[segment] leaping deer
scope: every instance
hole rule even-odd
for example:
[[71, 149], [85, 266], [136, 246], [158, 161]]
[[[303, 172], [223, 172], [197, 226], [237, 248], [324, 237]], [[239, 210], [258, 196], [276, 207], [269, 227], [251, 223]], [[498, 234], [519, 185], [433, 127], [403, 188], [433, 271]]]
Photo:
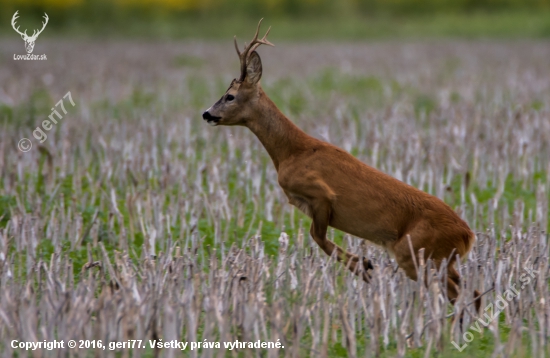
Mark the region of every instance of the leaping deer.
[[[240, 53], [235, 37], [235, 47], [240, 59], [241, 74], [239, 79], [234, 79], [223, 97], [203, 113], [202, 117], [211, 125], [239, 125], [247, 127], [258, 137], [272, 159], [278, 174], [278, 181], [290, 203], [312, 219], [310, 234], [325, 253], [331, 256], [336, 249], [335, 257], [356, 274], [363, 273], [363, 279], [368, 282], [370, 277], [366, 271], [373, 267], [369, 261], [347, 252], [325, 237], [329, 226], [370, 241], [387, 249], [394, 257], [397, 263], [411, 279], [417, 280], [416, 262], [419, 249], [424, 248], [427, 259], [431, 258], [438, 267], [447, 259], [447, 292], [449, 300], [454, 303], [459, 294], [460, 277], [454, 266], [457, 254], [463, 257], [471, 248], [476, 237], [467, 224], [446, 204], [438, 198], [413, 187], [367, 165], [340, 148], [312, 137], [301, 130], [282, 113], [263, 91], [259, 81], [262, 75], [262, 64], [256, 49], [263, 44], [273, 46], [267, 39], [270, 28], [262, 39], [258, 39], [261, 19], [253, 39]], [[476, 310], [480, 307], [479, 292], [475, 291]]]
[[13, 28], [17, 33], [21, 35], [22, 38], [25, 42], [25, 47], [28, 54], [32, 53], [35, 45], [35, 42], [40, 33], [43, 31], [47, 24], [49, 19], [46, 13], [44, 15], [45, 22], [42, 22], [43, 26], [40, 30], [33, 30], [33, 35], [29, 37], [26, 33], [27, 29], [23, 33], [19, 31], [19, 25], [16, 29], [16, 21], [18, 17], [18, 11], [16, 11], [12, 18], [11, 23]]

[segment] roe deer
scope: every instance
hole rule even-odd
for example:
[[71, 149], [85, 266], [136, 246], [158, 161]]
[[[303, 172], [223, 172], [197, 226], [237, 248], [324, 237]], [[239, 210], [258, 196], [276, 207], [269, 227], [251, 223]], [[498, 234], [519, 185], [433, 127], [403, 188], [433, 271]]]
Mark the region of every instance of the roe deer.
[[[312, 219], [310, 234], [325, 253], [331, 256], [336, 249], [336, 258], [356, 274], [363, 273], [363, 279], [368, 282], [367, 270], [372, 267], [368, 259], [361, 262], [363, 269], [358, 269], [359, 257], [345, 251], [327, 238], [327, 227], [330, 226], [384, 247], [394, 256], [397, 263], [411, 279], [416, 280], [417, 274], [415, 260], [419, 249], [424, 248], [426, 257], [432, 259], [438, 268], [444, 259], [448, 260], [447, 290], [449, 299], [453, 304], [459, 294], [459, 275], [454, 266], [457, 254], [463, 257], [471, 248], [476, 236], [465, 223], [451, 208], [438, 198], [415, 188], [369, 166], [338, 147], [309, 136], [283, 115], [263, 91], [260, 83], [262, 64], [256, 48], [262, 44], [273, 46], [267, 39], [269, 29], [262, 39], [258, 39], [261, 19], [253, 39], [240, 53], [235, 37], [235, 47], [240, 59], [241, 77], [232, 81], [229, 88], [220, 100], [203, 113], [202, 117], [211, 125], [239, 125], [248, 127], [258, 138], [266, 149], [276, 168], [279, 184], [291, 203]], [[479, 292], [475, 290], [476, 307], [479, 311]]]

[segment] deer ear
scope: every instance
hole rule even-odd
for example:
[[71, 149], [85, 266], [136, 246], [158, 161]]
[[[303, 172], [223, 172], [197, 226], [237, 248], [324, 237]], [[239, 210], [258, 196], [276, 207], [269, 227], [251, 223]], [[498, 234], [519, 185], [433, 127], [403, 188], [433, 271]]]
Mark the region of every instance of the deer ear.
[[246, 81], [251, 84], [256, 84], [260, 80], [262, 73], [262, 65], [261, 60], [257, 52], [255, 50], [249, 57], [247, 64], [246, 75]]

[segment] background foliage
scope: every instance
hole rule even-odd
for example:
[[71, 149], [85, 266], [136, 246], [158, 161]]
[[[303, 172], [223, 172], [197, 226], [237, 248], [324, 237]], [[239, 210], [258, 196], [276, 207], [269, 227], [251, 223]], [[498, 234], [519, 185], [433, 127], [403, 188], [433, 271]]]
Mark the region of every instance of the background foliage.
[[338, 1], [320, 0], [244, 0], [240, 1], [218, 0], [66, 0], [0, 0], [2, 25], [0, 33], [13, 35], [9, 20], [17, 9], [23, 14], [18, 23], [32, 28], [37, 26], [43, 13], [47, 12], [51, 19], [46, 36], [55, 34], [96, 36], [135, 36], [203, 38], [219, 37], [225, 33], [247, 34], [247, 28], [243, 26], [251, 19], [268, 18], [271, 25], [278, 25], [278, 30], [274, 37], [288, 39], [318, 38], [323, 39], [338, 38], [351, 39], [395, 37], [457, 36], [464, 37], [550, 37], [550, 0], [342, 0]]

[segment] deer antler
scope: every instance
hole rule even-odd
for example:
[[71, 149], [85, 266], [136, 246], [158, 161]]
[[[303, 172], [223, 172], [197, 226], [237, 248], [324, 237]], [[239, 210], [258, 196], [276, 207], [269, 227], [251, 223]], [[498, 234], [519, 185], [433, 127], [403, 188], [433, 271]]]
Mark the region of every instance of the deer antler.
[[14, 30], [22, 36], [28, 37], [27, 33], [26, 35], [26, 29], [24, 33], [20, 32], [19, 29], [19, 25], [16, 29], [16, 21], [19, 16], [18, 15], [18, 9], [13, 16], [12, 19], [11, 23]]
[[39, 34], [43, 31], [46, 26], [48, 22], [49, 18], [45, 12], [44, 19], [45, 17], [45, 22], [42, 22], [43, 26], [37, 33], [35, 29], [33, 32], [33, 35], [30, 37], [34, 38], [38, 37]]
[[242, 53], [239, 50], [236, 37], [235, 35], [234, 40], [235, 48], [238, 54], [240, 59], [241, 69], [241, 74], [240, 81], [244, 80], [246, 76], [246, 71], [247, 61], [250, 54], [256, 50], [259, 46], [263, 44], [271, 46], [275, 46], [266, 39], [270, 31], [271, 27], [270, 26], [265, 35], [262, 39], [258, 39], [259, 32], [261, 24], [263, 17], [259, 22], [256, 32], [253, 39], [248, 46], [245, 42], [245, 47]]

